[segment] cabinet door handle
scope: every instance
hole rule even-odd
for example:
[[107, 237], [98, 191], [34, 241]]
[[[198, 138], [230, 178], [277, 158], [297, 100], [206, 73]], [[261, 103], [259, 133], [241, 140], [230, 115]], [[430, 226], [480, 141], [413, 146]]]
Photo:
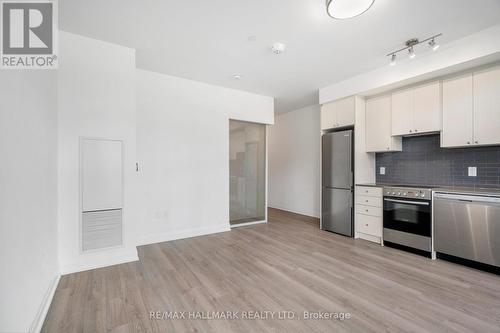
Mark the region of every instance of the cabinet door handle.
[[470, 144], [470, 141], [467, 141], [467, 144]]
[[414, 132], [417, 132], [417, 129], [415, 129]]
[[478, 144], [478, 141], [475, 141], [475, 144]]
[[366, 227], [368, 227], [368, 224], [365, 224]]
[[411, 133], [412, 133], [412, 130], [408, 131]]

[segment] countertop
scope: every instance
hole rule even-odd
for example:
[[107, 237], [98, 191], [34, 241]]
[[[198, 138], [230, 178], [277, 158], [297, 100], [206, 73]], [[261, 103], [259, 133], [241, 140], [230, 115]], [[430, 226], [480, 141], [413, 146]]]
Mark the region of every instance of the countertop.
[[[462, 194], [483, 195], [487, 195], [500, 196], [500, 188], [492, 188], [470, 187], [464, 187], [442, 186], [436, 186], [438, 187], [429, 186], [429, 188], [432, 188], [433, 192], [457, 193]], [[378, 187], [382, 187], [386, 186], [390, 187], [395, 185], [384, 183], [359, 183], [355, 186]], [[411, 187], [411, 185], [408, 186]]]
[[439, 187], [433, 189], [433, 192], [448, 193], [466, 194], [479, 195], [485, 195], [500, 196], [500, 189], [496, 188], [490, 188], [468, 187]]
[[390, 184], [373, 183], [357, 183], [356, 186], [374, 187], [379, 187], [390, 186]]

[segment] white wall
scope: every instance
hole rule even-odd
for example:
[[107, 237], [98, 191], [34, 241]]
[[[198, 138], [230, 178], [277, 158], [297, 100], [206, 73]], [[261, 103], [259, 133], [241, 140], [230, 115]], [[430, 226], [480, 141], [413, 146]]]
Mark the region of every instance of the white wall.
[[319, 198], [320, 190], [319, 186], [320, 156], [320, 105], [315, 105], [279, 115], [275, 119], [275, 125], [269, 129], [269, 206], [319, 218]]
[[140, 166], [139, 176], [141, 187], [140, 194], [142, 207], [140, 244], [145, 244], [229, 230], [229, 119], [233, 119], [265, 123], [273, 123], [274, 119], [272, 98], [206, 84], [137, 69], [137, 149]]
[[0, 73], [0, 154], [1, 158], [0, 181], [0, 332], [25, 332], [36, 329], [43, 319], [47, 301], [54, 290], [58, 275], [57, 234], [57, 188], [56, 184], [57, 170], [57, 146], [56, 71], [9, 71], [5, 70]]
[[[135, 247], [135, 236], [139, 222], [137, 218], [136, 187], [137, 176], [135, 172], [136, 148], [135, 51], [128, 48], [60, 31], [59, 38], [58, 102], [58, 159], [59, 175], [58, 184], [59, 196], [58, 207], [60, 259], [62, 272], [66, 273], [138, 259]], [[81, 253], [80, 226], [79, 141], [81, 136], [119, 139], [124, 141], [124, 194], [123, 227], [124, 247], [116, 249]]]
[[320, 103], [322, 104], [348, 96], [367, 93], [379, 93], [383, 91], [379, 88], [391, 89], [395, 87], [429, 79], [446, 74], [451, 71], [465, 69], [462, 65], [469, 66], [478, 65], [485, 61], [494, 61], [500, 57], [500, 24], [442, 46], [436, 52], [428, 51], [419, 55], [410, 61], [404, 57], [394, 66], [387, 65], [383, 67], [322, 88], [319, 92]]

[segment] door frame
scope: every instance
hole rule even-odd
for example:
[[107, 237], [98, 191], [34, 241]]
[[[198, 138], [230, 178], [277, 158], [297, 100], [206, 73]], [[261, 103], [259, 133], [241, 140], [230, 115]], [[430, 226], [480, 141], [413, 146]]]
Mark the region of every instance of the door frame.
[[[259, 224], [268, 223], [268, 161], [269, 163], [268, 155], [268, 131], [269, 127], [268, 124], [256, 122], [246, 121], [237, 119], [229, 118], [228, 125], [228, 140], [230, 137], [230, 130], [229, 125], [231, 121], [236, 121], [249, 123], [262, 125], [265, 127], [264, 150], [265, 167], [264, 176], [264, 184], [265, 182], [264, 191], [264, 220], [254, 221], [231, 225], [230, 217], [228, 222], [231, 229]], [[228, 213], [229, 218], [230, 216], [230, 194], [229, 192]], [[228, 147], [228, 162], [229, 164], [230, 153], [229, 144]], [[230, 175], [228, 171], [228, 180]]]

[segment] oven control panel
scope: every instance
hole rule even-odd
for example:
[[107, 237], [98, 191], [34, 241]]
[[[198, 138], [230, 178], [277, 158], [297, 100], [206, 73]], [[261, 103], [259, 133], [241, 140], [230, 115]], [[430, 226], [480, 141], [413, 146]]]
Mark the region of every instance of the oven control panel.
[[432, 190], [427, 188], [416, 188], [396, 187], [384, 187], [384, 196], [397, 197], [401, 198], [431, 200], [432, 194]]

